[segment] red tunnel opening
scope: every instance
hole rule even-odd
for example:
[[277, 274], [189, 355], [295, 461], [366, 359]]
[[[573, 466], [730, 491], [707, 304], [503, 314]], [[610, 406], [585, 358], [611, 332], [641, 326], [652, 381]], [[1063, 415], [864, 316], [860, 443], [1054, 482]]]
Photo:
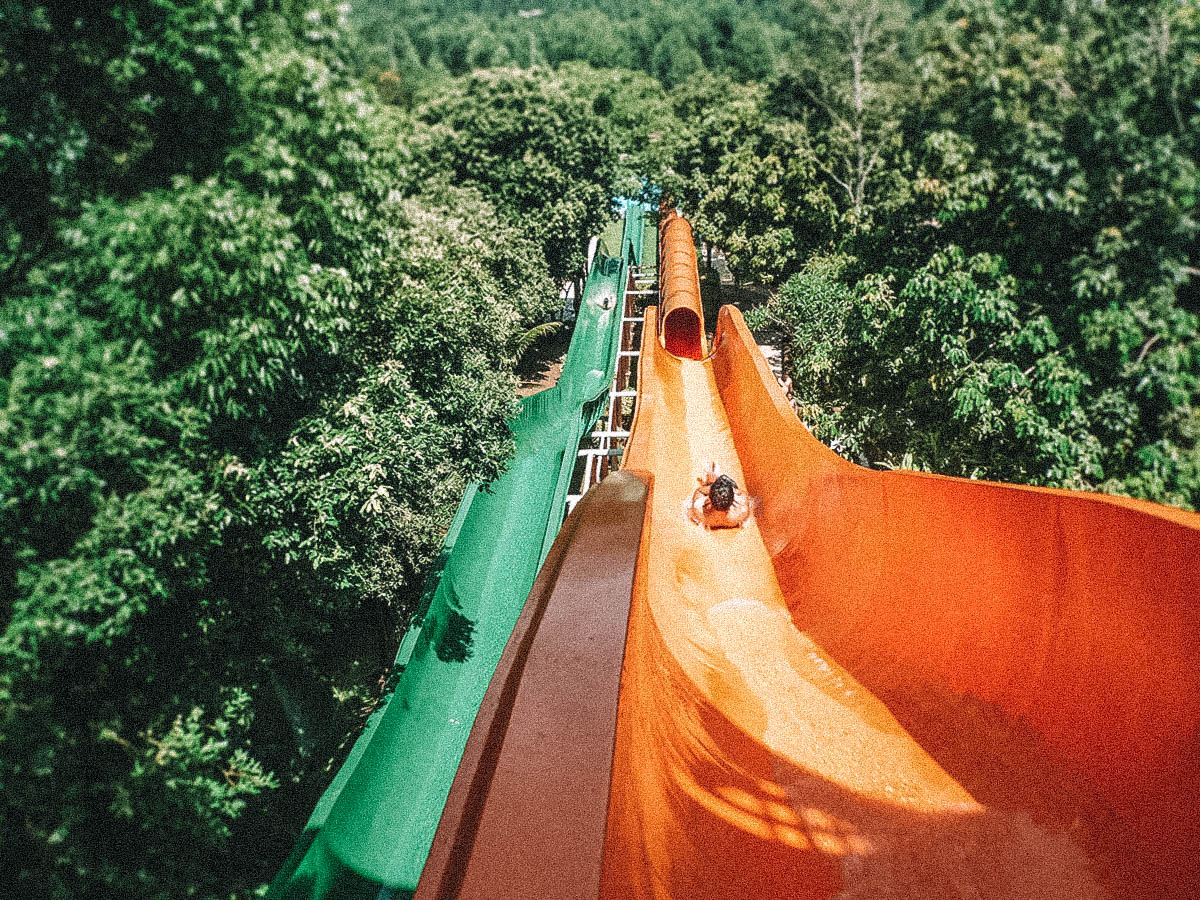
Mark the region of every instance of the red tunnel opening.
[[680, 306], [668, 312], [663, 322], [664, 344], [666, 351], [678, 357], [700, 360], [703, 356], [703, 346], [701, 336], [701, 325], [699, 317], [691, 308]]

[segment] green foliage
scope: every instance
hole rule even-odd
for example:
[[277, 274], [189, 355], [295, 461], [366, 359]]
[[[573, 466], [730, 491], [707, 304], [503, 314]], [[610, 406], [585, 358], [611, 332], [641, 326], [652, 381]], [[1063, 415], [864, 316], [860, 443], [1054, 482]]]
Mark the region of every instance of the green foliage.
[[498, 2], [407, 0], [398, 3], [369, 0], [357, 11], [376, 56], [400, 58], [410, 46], [426, 68], [443, 67], [455, 76], [497, 65], [531, 66], [583, 62], [598, 68], [638, 68], [672, 86], [702, 72], [728, 73], [751, 79], [770, 75], [778, 55], [794, 41], [789, 26], [799, 15], [784, 5], [755, 0], [746, 3], [729, 0], [691, 0], [685, 4], [610, 0], [597, 9], [595, 4], [565, 0], [536, 4], [536, 11], [522, 2]]
[[616, 176], [607, 126], [589, 104], [571, 94], [546, 71], [487, 70], [441, 86], [437, 94], [419, 107], [420, 119], [450, 129], [436, 165], [452, 173], [457, 181], [476, 186], [503, 211], [539, 240], [553, 275], [563, 279], [582, 271], [588, 241], [605, 223]]
[[729, 39], [729, 58], [738, 76], [747, 80], [763, 80], [774, 72], [780, 46], [788, 41], [789, 34], [777, 25], [769, 25], [760, 20], [750, 18], [738, 21]]
[[519, 359], [539, 341], [559, 331], [564, 323], [558, 321], [544, 323], [527, 330], [519, 336], [516, 347]]
[[128, 196], [147, 187], [165, 185], [176, 172], [203, 177], [218, 164], [241, 98], [236, 85], [241, 54], [248, 48], [248, 27], [253, 5], [245, 0], [194, 3], [171, 0], [138, 0], [115, 7], [107, 4], [20, 3], [9, 1], [0, 10], [0, 178], [8, 186], [0, 202], [1, 217], [15, 241], [0, 251], [0, 263], [23, 272], [52, 240], [53, 218], [100, 192]]
[[[37, 10], [4, 23], [45, 29], [57, 57], [20, 63], [29, 97], [4, 96], [6, 124], [36, 106], [76, 117], [80, 157], [53, 183], [30, 187], [44, 212], [34, 253], [29, 222], [4, 211], [5, 234], [19, 235], [0, 330], [0, 576], [8, 598], [0, 624], [0, 893], [33, 898], [75, 895], [140, 898], [252, 896], [272, 876], [327, 778], [325, 771], [386, 667], [463, 486], [498, 474], [510, 447], [504, 421], [512, 413], [518, 336], [547, 317], [558, 296], [541, 248], [547, 233], [503, 212], [473, 189], [440, 187], [453, 173], [436, 174], [447, 130], [376, 105], [372, 91], [350, 75], [358, 54], [337, 8], [256, 12], [216, 1], [186, 9], [163, 3], [103, 12], [114, 21], [74, 43], [59, 32], [77, 27]], [[65, 72], [93, 72], [106, 53], [125, 90], [161, 91], [142, 118], [126, 116], [119, 91], [95, 106], [79, 100]], [[139, 131], [138, 157], [105, 152], [97, 134], [110, 119]], [[5, 165], [42, 166], [5, 130]], [[208, 83], [175, 77], [192, 70], [215, 75], [220, 101], [210, 104]], [[152, 84], [129, 68], [128, 55], [155, 59]], [[187, 127], [169, 118], [169, 110], [193, 110]]]
[[[253, 720], [250, 695], [238, 688], [223, 692], [220, 716], [208, 723], [200, 706], [155, 730], [147, 730], [130, 743], [109, 727], [96, 734], [98, 745], [116, 744], [130, 760], [128, 774], [111, 784], [110, 821], [135, 834], [151, 827], [163, 830], [151, 844], [143, 838], [137, 842], [151, 847], [151, 854], [141, 860], [139, 876], [164, 893], [175, 890], [174, 884], [185, 885], [194, 893], [199, 893], [206, 881], [214, 892], [224, 880], [221, 874], [180, 866], [200, 849], [217, 857], [229, 851], [233, 822], [243, 813], [249, 801], [266, 791], [279, 787], [277, 779], [242, 747], [231, 749], [231, 741], [243, 738]], [[99, 859], [84, 863], [103, 868], [103, 862]], [[121, 885], [114, 883], [110, 889], [119, 890]]]
[[[808, 268], [762, 315], [782, 329], [796, 384], [805, 386], [806, 413], [825, 437], [873, 462], [1119, 492], [1192, 507], [1200, 505], [1196, 411], [1200, 403], [1200, 305], [1196, 273], [1197, 128], [1200, 98], [1200, 18], [1190, 4], [1108, 4], [1084, 9], [977, 0], [947, 5], [864, 53], [862, 117], [829, 75], [847, 42], [830, 42], [812, 64], [786, 67], [769, 88], [771, 113], [805, 122], [817, 160], [843, 159], [841, 171], [820, 163], [840, 212], [831, 244], [851, 260], [834, 280], [855, 299], [831, 305], [805, 301], [816, 274]], [[806, 257], [771, 241], [772, 222], [759, 220], [748, 232], [761, 242], [745, 272], [764, 262], [786, 270]], [[906, 312], [858, 329], [860, 318], [879, 315], [869, 273], [883, 273]], [[971, 318], [973, 305], [998, 290], [1011, 324], [998, 336]], [[859, 197], [846, 187], [857, 160], [874, 158], [873, 146], [881, 152]], [[931, 351], [919, 340], [909, 303], [919, 303], [938, 341]], [[707, 237], [738, 248], [749, 243], [724, 222], [712, 220]], [[984, 289], [985, 259], [1003, 267], [1006, 286]], [[831, 331], [824, 338], [799, 321], [820, 312]], [[811, 202], [790, 191], [779, 204], [785, 211], [811, 207]], [[811, 380], [832, 365], [838, 380], [819, 385]], [[963, 263], [947, 264], [952, 247], [962, 247]], [[773, 185], [756, 189], [757, 198], [773, 198]], [[960, 314], [967, 332], [949, 327]], [[1017, 392], [1002, 402], [999, 387]], [[963, 267], [977, 287], [965, 288]]]
[[534, 246], [469, 189], [445, 189], [437, 195], [406, 200], [379, 210], [393, 225], [393, 244], [376, 274], [378, 289], [359, 310], [345, 354], [354, 361], [355, 378], [327, 397], [318, 410], [299, 423], [280, 453], [246, 474], [246, 502], [265, 526], [264, 541], [296, 578], [311, 582], [313, 615], [329, 616], [330, 603], [361, 604], [366, 598], [400, 618], [407, 608], [396, 602], [412, 592], [439, 543], [452, 508], [465, 486], [464, 473], [485, 481], [497, 476], [510, 449], [505, 420], [514, 413], [515, 380], [512, 373], [522, 327], [546, 315], [556, 296]]
[[705, 69], [703, 60], [697, 47], [698, 39], [691, 30], [676, 26], [666, 32], [662, 40], [655, 46], [651, 58], [652, 71], [667, 87], [683, 84], [703, 73]]
[[719, 234], [727, 260], [741, 277], [767, 283], [792, 271], [796, 259], [812, 249], [827, 245], [833, 237], [838, 208], [821, 178], [819, 162], [810, 147], [804, 125], [792, 122], [765, 122], [757, 132], [740, 131], [740, 144], [721, 156], [718, 167], [708, 183], [694, 182], [706, 188], [696, 205], [694, 220], [701, 233]]
[[913, 466], [950, 474], [1024, 482], [1088, 486], [1101, 474], [1099, 441], [1089, 433], [1081, 395], [1090, 382], [1058, 348], [1059, 339], [1045, 316], [1022, 316], [1017, 300], [1017, 285], [998, 258], [984, 253], [968, 259], [960, 248], [951, 247], [935, 255], [897, 291], [886, 277], [870, 276], [851, 286], [845, 277], [847, 258], [814, 258], [771, 302], [755, 311], [755, 326], [787, 326], [786, 345], [804, 349], [792, 366], [793, 384], [803, 415], [820, 437], [848, 454], [886, 467]]
[[189, 399], [207, 415], [235, 420], [264, 416], [278, 402], [299, 403], [309, 390], [310, 371], [323, 365], [316, 358], [336, 354], [339, 336], [350, 328], [347, 315], [354, 289], [345, 269], [327, 269], [312, 261], [275, 198], [256, 196], [240, 185], [223, 185], [214, 177], [198, 185], [180, 178], [171, 191], [151, 192], [125, 204], [108, 202], [88, 207], [65, 236], [71, 254], [59, 281], [72, 284], [80, 294], [82, 311], [104, 319], [110, 334], [144, 340], [152, 347], [159, 377], [178, 378]]
[[[169, 759], [173, 774], [166, 783], [163, 769], [138, 761], [147, 735], [164, 732], [185, 673], [172, 658], [190, 630], [181, 622], [156, 642], [153, 635], [194, 603], [228, 519], [207, 477], [185, 460], [205, 422], [199, 410], [181, 407], [169, 387], [156, 381], [147, 345], [103, 338], [98, 322], [85, 315], [67, 293], [22, 299], [5, 306], [3, 326], [3, 430], [4, 568], [12, 600], [0, 646], [0, 707], [5, 721], [0, 746], [0, 778], [5, 786], [5, 875], [17, 895], [40, 896], [82, 884], [115, 897], [127, 878], [140, 879], [147, 896], [171, 894], [174, 881], [152, 865], [136, 877], [124, 846], [169, 859], [202, 885], [209, 878], [193, 860], [206, 849], [219, 849], [236, 805], [204, 810], [205, 823], [132, 820], [119, 810], [185, 799], [150, 800], [181, 779], [220, 780], [220, 768], [211, 756], [195, 755], [181, 747]], [[230, 803], [270, 785], [243, 746], [230, 751], [253, 777], [226, 799]]]
[[682, 122], [676, 117], [671, 97], [658, 80], [644, 73], [619, 69], [595, 69], [583, 63], [565, 63], [555, 73], [565, 91], [587, 102], [595, 114], [603, 119], [611, 142], [616, 173], [615, 195], [633, 197], [645, 190], [647, 178], [653, 176], [660, 184], [673, 163], [683, 137]]
[[893, 175], [899, 147], [900, 115], [912, 98], [911, 69], [901, 43], [911, 10], [899, 0], [869, 0], [851, 5], [831, 0], [804, 0], [800, 5], [801, 37], [772, 85], [771, 108], [809, 124], [810, 150], [820, 171], [842, 205], [844, 221], [854, 231], [869, 225], [877, 196], [896, 180]]

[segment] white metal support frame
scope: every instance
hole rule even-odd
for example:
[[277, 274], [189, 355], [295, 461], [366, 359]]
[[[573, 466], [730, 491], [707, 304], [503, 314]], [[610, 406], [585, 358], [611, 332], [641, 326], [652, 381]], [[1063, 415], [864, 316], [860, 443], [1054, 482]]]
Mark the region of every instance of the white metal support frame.
[[[625, 445], [630, 435], [627, 424], [633, 420], [626, 416], [623, 403], [626, 398], [636, 398], [638, 391], [630, 386], [640, 353], [640, 337], [635, 341], [635, 326], [644, 320], [635, 313], [638, 303], [657, 296], [657, 268], [653, 266], [631, 266], [623, 298], [624, 306], [622, 313], [617, 372], [610, 387], [606, 414], [598, 421], [587, 442], [593, 445], [579, 449], [578, 457], [583, 460], [584, 466], [579, 492], [567, 496], [567, 512], [571, 511], [587, 491], [601, 480], [612, 461], [619, 460], [623, 455]], [[619, 365], [624, 360], [628, 360], [627, 366]]]

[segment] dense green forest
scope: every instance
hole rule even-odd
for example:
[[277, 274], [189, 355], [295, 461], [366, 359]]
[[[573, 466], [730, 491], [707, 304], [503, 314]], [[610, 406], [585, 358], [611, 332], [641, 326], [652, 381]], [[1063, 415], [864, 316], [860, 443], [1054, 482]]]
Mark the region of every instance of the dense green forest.
[[1116, 492], [1194, 508], [1200, 503], [1197, 199], [1200, 134], [1200, 5], [1192, 2], [868, 2], [553, 3], [537, 8], [482, 0], [458, 3], [367, 3], [362, 12], [367, 70], [398, 80], [397, 102], [411, 103], [410, 88], [449, 75], [472, 79], [480, 66], [543, 66], [607, 120], [629, 184], [664, 188], [693, 219], [699, 236], [723, 249], [739, 278], [774, 285], [771, 301], [751, 314], [752, 325], [782, 344], [804, 420], [831, 446], [860, 463]]
[[666, 192], [725, 255], [739, 280], [767, 288], [750, 322], [783, 349], [803, 418], [834, 449], [862, 463], [1114, 492], [1200, 508], [1200, 297], [1196, 210], [1200, 171], [1200, 5], [1193, 0], [952, 0], [948, 2], [551, 2], [363, 0], [351, 8], [313, 0], [135, 0], [92, 4], [0, 2], [0, 575], [6, 595], [0, 651], [0, 894], [25, 897], [254, 897], [278, 867], [365, 714], [379, 699], [397, 641], [464, 485], [502, 470], [522, 336], [555, 312], [561, 281], [579, 275], [588, 238], [606, 224], [613, 196]]

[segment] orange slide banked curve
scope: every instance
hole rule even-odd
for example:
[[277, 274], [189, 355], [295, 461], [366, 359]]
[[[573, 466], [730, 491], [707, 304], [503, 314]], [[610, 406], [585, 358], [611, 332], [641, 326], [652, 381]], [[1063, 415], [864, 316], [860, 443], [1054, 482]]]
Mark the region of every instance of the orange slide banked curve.
[[[1130, 500], [859, 468], [840, 459], [808, 434], [791, 411], [736, 310], [723, 308], [709, 359], [679, 359], [661, 346], [654, 309], [646, 311], [637, 416], [624, 465], [653, 473], [655, 484], [636, 573], [620, 700], [600, 895], [604, 898], [879, 897], [1191, 897], [1197, 887], [1200, 630], [1195, 585], [1200, 578], [1200, 516]], [[754, 519], [740, 530], [706, 532], [685, 520], [684, 507], [710, 459], [761, 500]]]

